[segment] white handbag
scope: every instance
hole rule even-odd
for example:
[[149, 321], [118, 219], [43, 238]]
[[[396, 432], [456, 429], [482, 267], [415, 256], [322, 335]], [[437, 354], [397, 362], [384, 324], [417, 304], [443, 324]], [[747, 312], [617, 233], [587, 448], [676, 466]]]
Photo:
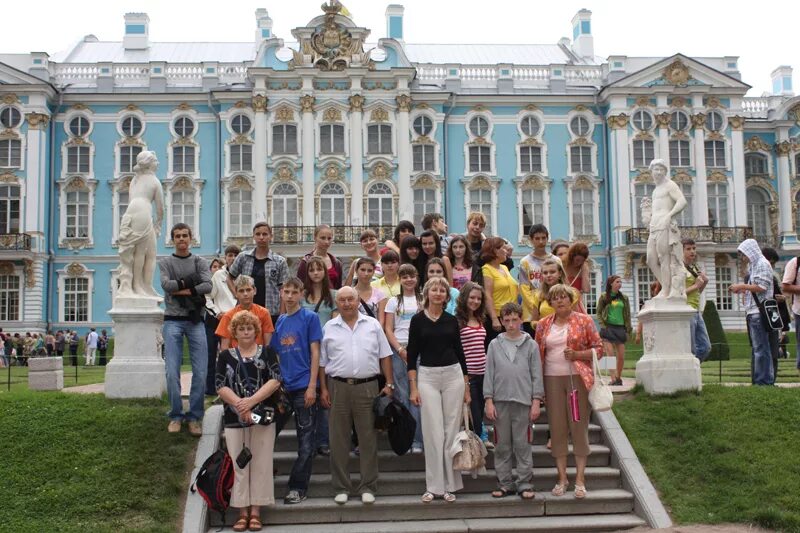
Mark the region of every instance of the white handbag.
[[603, 380], [597, 358], [596, 350], [592, 347], [592, 363], [594, 375], [594, 384], [588, 394], [588, 400], [594, 411], [600, 412], [610, 410], [613, 404], [613, 394], [607, 382]]

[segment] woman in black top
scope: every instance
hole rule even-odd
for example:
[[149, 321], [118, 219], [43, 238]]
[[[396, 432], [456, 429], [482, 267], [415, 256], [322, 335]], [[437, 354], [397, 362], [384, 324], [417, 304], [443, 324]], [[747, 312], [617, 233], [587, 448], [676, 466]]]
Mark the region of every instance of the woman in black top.
[[[422, 429], [426, 469], [426, 491], [421, 498], [424, 503], [429, 503], [439, 494], [446, 502], [452, 502], [456, 499], [453, 493], [463, 487], [461, 476], [452, 470], [452, 459], [449, 452], [459, 431], [463, 405], [470, 402], [467, 370], [457, 319], [443, 310], [449, 299], [449, 285], [444, 278], [433, 278], [427, 281], [423, 289], [423, 310], [412, 317], [409, 332], [409, 342], [407, 348], [410, 401], [421, 408]], [[416, 370], [419, 362], [419, 374]]]
[[[256, 339], [261, 339], [260, 320], [248, 311], [239, 311], [230, 322], [230, 332], [237, 342], [239, 347], [221, 352], [217, 360], [215, 378], [216, 389], [225, 404], [224, 418], [227, 447], [234, 461], [235, 476], [230, 505], [240, 509], [239, 518], [233, 527], [234, 531], [256, 531], [261, 529], [260, 506], [274, 504], [273, 461], [273, 451], [275, 436], [275, 425], [253, 425], [251, 416], [254, 408], [269, 402], [280, 386], [280, 368], [275, 352], [257, 344]], [[235, 460], [245, 445], [251, 451], [252, 458], [245, 468], [240, 468]]]

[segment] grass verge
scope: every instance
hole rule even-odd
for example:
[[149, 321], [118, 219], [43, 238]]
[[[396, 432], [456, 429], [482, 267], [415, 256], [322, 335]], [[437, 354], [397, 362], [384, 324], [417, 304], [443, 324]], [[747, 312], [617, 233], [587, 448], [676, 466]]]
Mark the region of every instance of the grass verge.
[[7, 497], [0, 507], [0, 529], [5, 531], [116, 532], [170, 532], [179, 529], [181, 507], [180, 502], [186, 488], [196, 440], [185, 432], [178, 435], [166, 434], [165, 405], [159, 400], [108, 400], [100, 395], [81, 395], [17, 391], [3, 396], [3, 415], [0, 419], [0, 449], [4, 450], [4, 459], [0, 464], [0, 477]]
[[793, 450], [800, 437], [797, 415], [800, 410], [800, 390], [768, 387], [734, 387], [706, 386], [701, 394], [683, 394], [672, 397], [651, 397], [638, 390], [631, 398], [615, 404], [614, 411], [651, 479], [657, 487], [675, 522], [681, 524], [749, 523], [783, 531], [800, 532], [800, 470]]

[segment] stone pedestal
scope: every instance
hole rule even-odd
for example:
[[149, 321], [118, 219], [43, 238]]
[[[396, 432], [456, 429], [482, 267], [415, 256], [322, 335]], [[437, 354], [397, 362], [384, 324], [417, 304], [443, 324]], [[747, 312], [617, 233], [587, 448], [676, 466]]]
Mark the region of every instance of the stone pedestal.
[[109, 398], [159, 398], [166, 390], [165, 365], [161, 355], [163, 342], [162, 331], [164, 312], [159, 306], [161, 299], [153, 297], [137, 297], [135, 298], [117, 298], [109, 313], [114, 323], [114, 355], [106, 367], [105, 382], [105, 395]]
[[28, 365], [29, 369], [28, 380], [29, 389], [42, 391], [47, 390], [62, 390], [64, 382], [63, 361], [61, 357], [32, 357], [28, 359]]
[[691, 352], [690, 319], [697, 311], [686, 304], [685, 299], [675, 298], [654, 298], [646, 302], [638, 317], [643, 324], [643, 338], [644, 354], [636, 366], [636, 379], [649, 394], [671, 394], [681, 390], [693, 390], [698, 391], [702, 389], [702, 380], [699, 360]]

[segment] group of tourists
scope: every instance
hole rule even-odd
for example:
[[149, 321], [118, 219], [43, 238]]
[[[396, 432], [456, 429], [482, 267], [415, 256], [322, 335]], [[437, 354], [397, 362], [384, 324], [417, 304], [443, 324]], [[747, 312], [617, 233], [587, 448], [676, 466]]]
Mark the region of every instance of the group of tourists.
[[[81, 338], [77, 331], [59, 330], [54, 333], [50, 331], [46, 333], [27, 332], [23, 334], [19, 333], [4, 333], [0, 327], [0, 368], [14, 365], [27, 367], [30, 357], [63, 357], [67, 351], [72, 366], [78, 366], [78, 352]], [[84, 338], [85, 358], [85, 366], [91, 366], [97, 364], [104, 366], [107, 362], [107, 352], [109, 345], [109, 336], [104, 328], [99, 335], [93, 327]]]

